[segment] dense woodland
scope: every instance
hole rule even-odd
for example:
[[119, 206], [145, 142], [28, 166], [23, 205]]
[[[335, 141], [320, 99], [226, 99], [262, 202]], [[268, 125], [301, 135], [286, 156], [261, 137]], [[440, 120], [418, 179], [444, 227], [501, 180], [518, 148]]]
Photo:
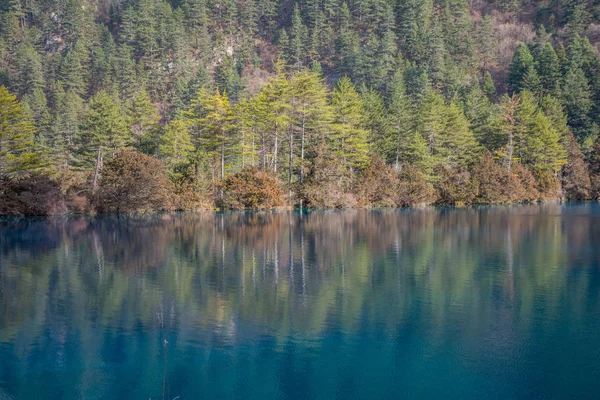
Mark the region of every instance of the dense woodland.
[[75, 212], [138, 212], [156, 210], [192, 210], [204, 208], [336, 207], [527, 202], [563, 199], [594, 199], [600, 195], [600, 2], [584, 0], [360, 0], [312, 0], [290, 1], [260, 0], [2, 0], [0, 8], [0, 214], [39, 214]]

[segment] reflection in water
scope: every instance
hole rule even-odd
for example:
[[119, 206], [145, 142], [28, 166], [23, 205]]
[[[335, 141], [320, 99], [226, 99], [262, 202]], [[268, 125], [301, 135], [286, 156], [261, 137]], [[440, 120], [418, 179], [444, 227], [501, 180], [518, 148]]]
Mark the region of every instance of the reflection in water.
[[497, 207], [462, 210], [442, 209], [379, 211], [188, 214], [123, 218], [119, 217], [0, 220], [0, 392], [20, 398], [310, 398], [453, 397], [592, 397], [600, 379], [600, 206], [589, 204]]

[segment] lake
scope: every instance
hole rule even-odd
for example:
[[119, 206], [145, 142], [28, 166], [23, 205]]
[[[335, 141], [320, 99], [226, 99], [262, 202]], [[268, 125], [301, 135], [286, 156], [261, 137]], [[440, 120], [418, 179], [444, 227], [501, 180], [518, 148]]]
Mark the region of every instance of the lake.
[[186, 214], [128, 217], [0, 219], [0, 399], [385, 399], [389, 398], [524, 399], [600, 398], [600, 205], [593, 203], [457, 209], [437, 208], [415, 210]]

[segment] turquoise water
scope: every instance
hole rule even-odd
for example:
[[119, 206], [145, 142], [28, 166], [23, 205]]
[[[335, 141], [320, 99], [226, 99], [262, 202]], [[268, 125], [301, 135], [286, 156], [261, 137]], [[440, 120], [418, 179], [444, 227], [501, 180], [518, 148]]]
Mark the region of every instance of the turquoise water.
[[600, 398], [600, 206], [595, 204], [479, 208], [295, 213], [179, 215], [129, 218], [12, 219], [0, 220], [0, 399], [385, 399], [389, 398], [526, 399]]

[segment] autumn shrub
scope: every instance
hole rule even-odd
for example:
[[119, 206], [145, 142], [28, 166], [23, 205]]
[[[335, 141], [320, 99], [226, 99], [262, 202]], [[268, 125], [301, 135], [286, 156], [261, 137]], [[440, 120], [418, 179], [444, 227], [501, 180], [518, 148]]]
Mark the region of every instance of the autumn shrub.
[[174, 191], [172, 183], [168, 180], [162, 162], [155, 158], [135, 151], [125, 150], [106, 162], [101, 170], [100, 186], [93, 199], [97, 211], [104, 213], [140, 213], [171, 210], [173, 206]]
[[373, 157], [369, 165], [361, 174], [357, 180], [354, 191], [359, 205], [373, 207], [392, 207], [396, 206], [397, 194], [399, 182], [398, 176], [391, 166], [387, 165], [380, 157]]
[[357, 205], [356, 197], [351, 191], [354, 178], [353, 172], [342, 164], [340, 160], [330, 153], [325, 151], [321, 151], [314, 161], [311, 169], [301, 189], [301, 195], [309, 208], [351, 208]]
[[537, 188], [535, 189], [536, 183], [529, 171], [519, 165], [514, 165], [511, 171], [495, 162], [491, 154], [486, 152], [472, 170], [472, 178], [475, 185], [474, 189], [475, 193], [474, 203], [483, 204], [499, 204], [517, 202], [529, 202], [537, 200], [538, 196]]
[[475, 197], [475, 183], [472, 181], [470, 172], [465, 170], [455, 170], [447, 166], [440, 166], [435, 172], [439, 177], [435, 185], [438, 197], [436, 201], [438, 204], [457, 205], [471, 204]]
[[280, 207], [285, 205], [284, 200], [284, 193], [281, 182], [276, 178], [269, 175], [266, 171], [253, 168], [247, 168], [239, 172], [229, 176], [220, 184], [216, 188], [216, 203], [219, 208], [224, 209], [264, 209]]
[[434, 202], [436, 197], [434, 187], [424, 174], [417, 169], [408, 165], [404, 165], [398, 175], [399, 181], [396, 196], [396, 204], [401, 207], [406, 207], [421, 206], [431, 204]]
[[561, 185], [560, 181], [558, 177], [555, 172], [549, 171], [542, 171], [535, 174], [534, 176], [537, 184], [536, 188], [539, 194], [539, 201], [550, 201], [559, 200], [562, 196], [561, 189]]
[[0, 182], [0, 215], [17, 216], [28, 216], [66, 214], [68, 211], [67, 201], [62, 191], [60, 182], [47, 175], [36, 175], [14, 180], [3, 178]]
[[540, 195], [537, 188], [537, 183], [535, 178], [531, 171], [521, 164], [517, 163], [512, 166], [511, 172], [511, 195], [514, 202], [534, 202], [540, 200]]

